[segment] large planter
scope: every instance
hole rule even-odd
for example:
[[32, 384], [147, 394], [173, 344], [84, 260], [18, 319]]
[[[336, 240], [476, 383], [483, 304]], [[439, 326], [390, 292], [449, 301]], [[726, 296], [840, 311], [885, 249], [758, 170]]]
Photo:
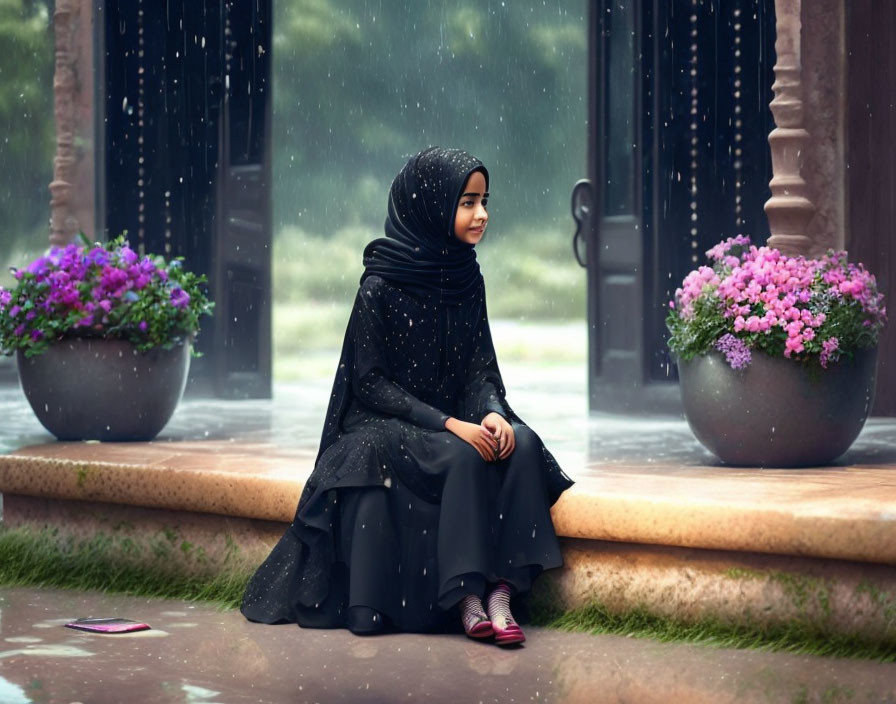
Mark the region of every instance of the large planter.
[[797, 467], [829, 464], [847, 450], [861, 431], [873, 402], [876, 374], [877, 353], [876, 349], [860, 351], [852, 360], [844, 359], [823, 369], [754, 351], [751, 363], [743, 370], [732, 370], [721, 354], [714, 352], [678, 363], [682, 401], [688, 422], [697, 439], [723, 462], [733, 465], [763, 467]]
[[119, 340], [66, 338], [53, 345], [43, 354], [28, 359], [19, 351], [17, 358], [20, 380], [31, 407], [44, 427], [61, 440], [145, 441], [154, 438], [169, 421], [184, 391], [190, 359], [190, 345], [179, 344], [170, 350], [156, 349], [140, 354], [131, 343]]

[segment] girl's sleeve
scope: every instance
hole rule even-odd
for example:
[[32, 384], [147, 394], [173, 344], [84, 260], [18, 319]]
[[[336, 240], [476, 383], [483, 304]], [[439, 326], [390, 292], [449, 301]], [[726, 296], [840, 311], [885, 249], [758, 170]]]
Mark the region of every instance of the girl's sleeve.
[[505, 399], [505, 390], [498, 366], [484, 302], [482, 312], [474, 333], [474, 347], [466, 376], [465, 395], [465, 408], [468, 421], [478, 423], [491, 412], [497, 413], [508, 419], [515, 417]]
[[353, 383], [357, 399], [366, 406], [381, 413], [402, 418], [427, 430], [444, 430], [449, 416], [438, 409], [421, 401], [390, 379], [388, 367], [384, 352], [387, 341], [382, 317], [379, 312], [379, 299], [383, 289], [372, 279], [367, 279], [359, 291], [352, 314], [355, 350], [355, 368], [353, 374]]

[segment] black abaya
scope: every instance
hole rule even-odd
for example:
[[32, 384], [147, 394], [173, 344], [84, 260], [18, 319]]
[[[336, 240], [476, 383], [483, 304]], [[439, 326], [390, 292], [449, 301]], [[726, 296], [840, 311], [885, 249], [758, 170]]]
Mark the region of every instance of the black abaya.
[[[296, 622], [305, 627], [343, 627], [352, 608], [353, 630], [364, 631], [357, 614], [368, 614], [376, 631], [380, 617], [401, 631], [430, 631], [443, 626], [445, 613], [466, 594], [484, 596], [487, 585], [503, 579], [524, 593], [542, 570], [559, 566], [562, 560], [548, 509], [571, 483], [538, 437], [508, 407], [489, 330], [484, 290], [472, 250], [459, 248], [445, 238], [454, 259], [440, 277], [444, 288], [430, 291], [401, 275], [401, 250], [383, 266], [369, 246], [366, 256], [367, 268], [351, 314], [315, 469], [306, 484], [293, 522], [248, 585], [241, 608], [247, 619], [267, 623]], [[472, 446], [443, 428], [450, 416], [479, 424], [489, 412], [497, 412], [513, 424], [517, 448], [506, 460], [486, 463]], [[476, 162], [446, 159], [442, 152], [435, 167], [446, 166], [437, 181], [455, 202]], [[390, 220], [400, 177], [413, 167], [419, 178], [398, 188], [419, 191], [422, 153], [399, 174], [390, 197]], [[454, 212], [428, 204], [434, 222], [453, 222]], [[470, 289], [470, 261], [471, 254], [478, 284]], [[406, 223], [411, 218], [397, 206], [393, 217]], [[454, 280], [463, 288], [446, 292]], [[423, 230], [418, 221], [410, 237]]]

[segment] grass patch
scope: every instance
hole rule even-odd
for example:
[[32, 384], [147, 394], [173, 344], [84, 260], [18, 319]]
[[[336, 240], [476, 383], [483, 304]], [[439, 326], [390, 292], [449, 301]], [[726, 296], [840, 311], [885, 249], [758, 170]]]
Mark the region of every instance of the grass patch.
[[621, 613], [615, 613], [601, 604], [593, 604], [563, 612], [545, 606], [539, 600], [532, 607], [532, 624], [573, 632], [626, 636], [668, 642], [690, 643], [722, 648], [754, 649], [832, 657], [875, 660], [881, 662], [896, 662], [896, 650], [891, 643], [868, 643], [856, 637], [823, 631], [810, 623], [796, 622], [780, 626], [750, 627], [727, 623], [714, 619], [706, 619], [693, 623], [685, 623], [650, 613], [644, 608]]
[[[142, 560], [128, 559], [127, 546], [106, 536], [77, 541], [71, 538], [60, 538], [55, 530], [35, 531], [22, 528], [0, 531], [0, 587], [46, 587], [98, 591], [144, 597], [210, 602], [222, 609], [237, 609], [251, 573], [247, 570], [225, 568], [214, 573], [192, 575], [166, 568], [167, 555]], [[713, 647], [751, 649], [891, 662], [896, 661], [896, 648], [891, 644], [862, 642], [859, 638], [826, 632], [810, 623], [796, 622], [786, 625], [763, 628], [740, 626], [709, 619], [694, 623], [686, 623], [649, 613], [645, 608], [617, 614], [599, 603], [564, 611], [548, 605], [548, 598], [534, 598], [530, 605], [530, 621], [535, 625], [571, 632], [625, 636], [667, 642], [691, 643]]]
[[145, 561], [127, 558], [127, 546], [106, 536], [99, 536], [79, 541], [72, 538], [61, 538], [51, 530], [37, 532], [24, 529], [0, 531], [0, 585], [7, 587], [36, 586], [121, 593], [135, 596], [211, 602], [226, 610], [238, 607], [251, 573], [234, 569], [225, 569], [213, 574], [185, 574], [166, 568], [167, 556]]

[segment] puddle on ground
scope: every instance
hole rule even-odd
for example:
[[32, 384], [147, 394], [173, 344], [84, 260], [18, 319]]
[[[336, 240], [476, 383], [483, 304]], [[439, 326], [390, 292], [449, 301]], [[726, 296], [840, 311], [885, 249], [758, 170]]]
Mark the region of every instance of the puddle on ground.
[[195, 622], [183, 622], [179, 623], [174, 623], [168, 624], [168, 628], [186, 628], [197, 627], [199, 624]]
[[361, 640], [350, 644], [349, 649], [351, 655], [356, 658], [363, 659], [374, 658], [377, 654], [379, 649], [377, 645], [368, 640]]
[[29, 636], [16, 636], [14, 637], [10, 637], [3, 639], [7, 642], [12, 643], [36, 643], [41, 642], [44, 640], [41, 638]]
[[166, 637], [171, 634], [163, 629], [152, 629], [140, 631], [119, 633], [104, 633], [80, 632], [85, 639], [90, 638], [97, 638], [115, 640], [120, 640], [130, 638], [155, 638]]
[[186, 695], [186, 702], [189, 704], [196, 702], [206, 704], [211, 699], [218, 696], [220, 692], [211, 690], [198, 686], [186, 684], [182, 684], [182, 689]]
[[63, 618], [59, 619], [49, 619], [33, 624], [32, 623], [32, 628], [47, 629], [54, 628], [60, 625], [72, 622], [75, 618]]
[[171, 617], [183, 617], [188, 615], [187, 612], [181, 611], [163, 611], [159, 613], [160, 616]]
[[21, 655], [44, 657], [82, 657], [93, 656], [94, 653], [75, 646], [56, 644], [45, 644], [43, 645], [34, 645], [24, 648], [4, 651], [0, 651], [0, 659]]
[[26, 695], [24, 690], [20, 686], [13, 683], [0, 676], [0, 700], [6, 704], [32, 704], [32, 700]]

